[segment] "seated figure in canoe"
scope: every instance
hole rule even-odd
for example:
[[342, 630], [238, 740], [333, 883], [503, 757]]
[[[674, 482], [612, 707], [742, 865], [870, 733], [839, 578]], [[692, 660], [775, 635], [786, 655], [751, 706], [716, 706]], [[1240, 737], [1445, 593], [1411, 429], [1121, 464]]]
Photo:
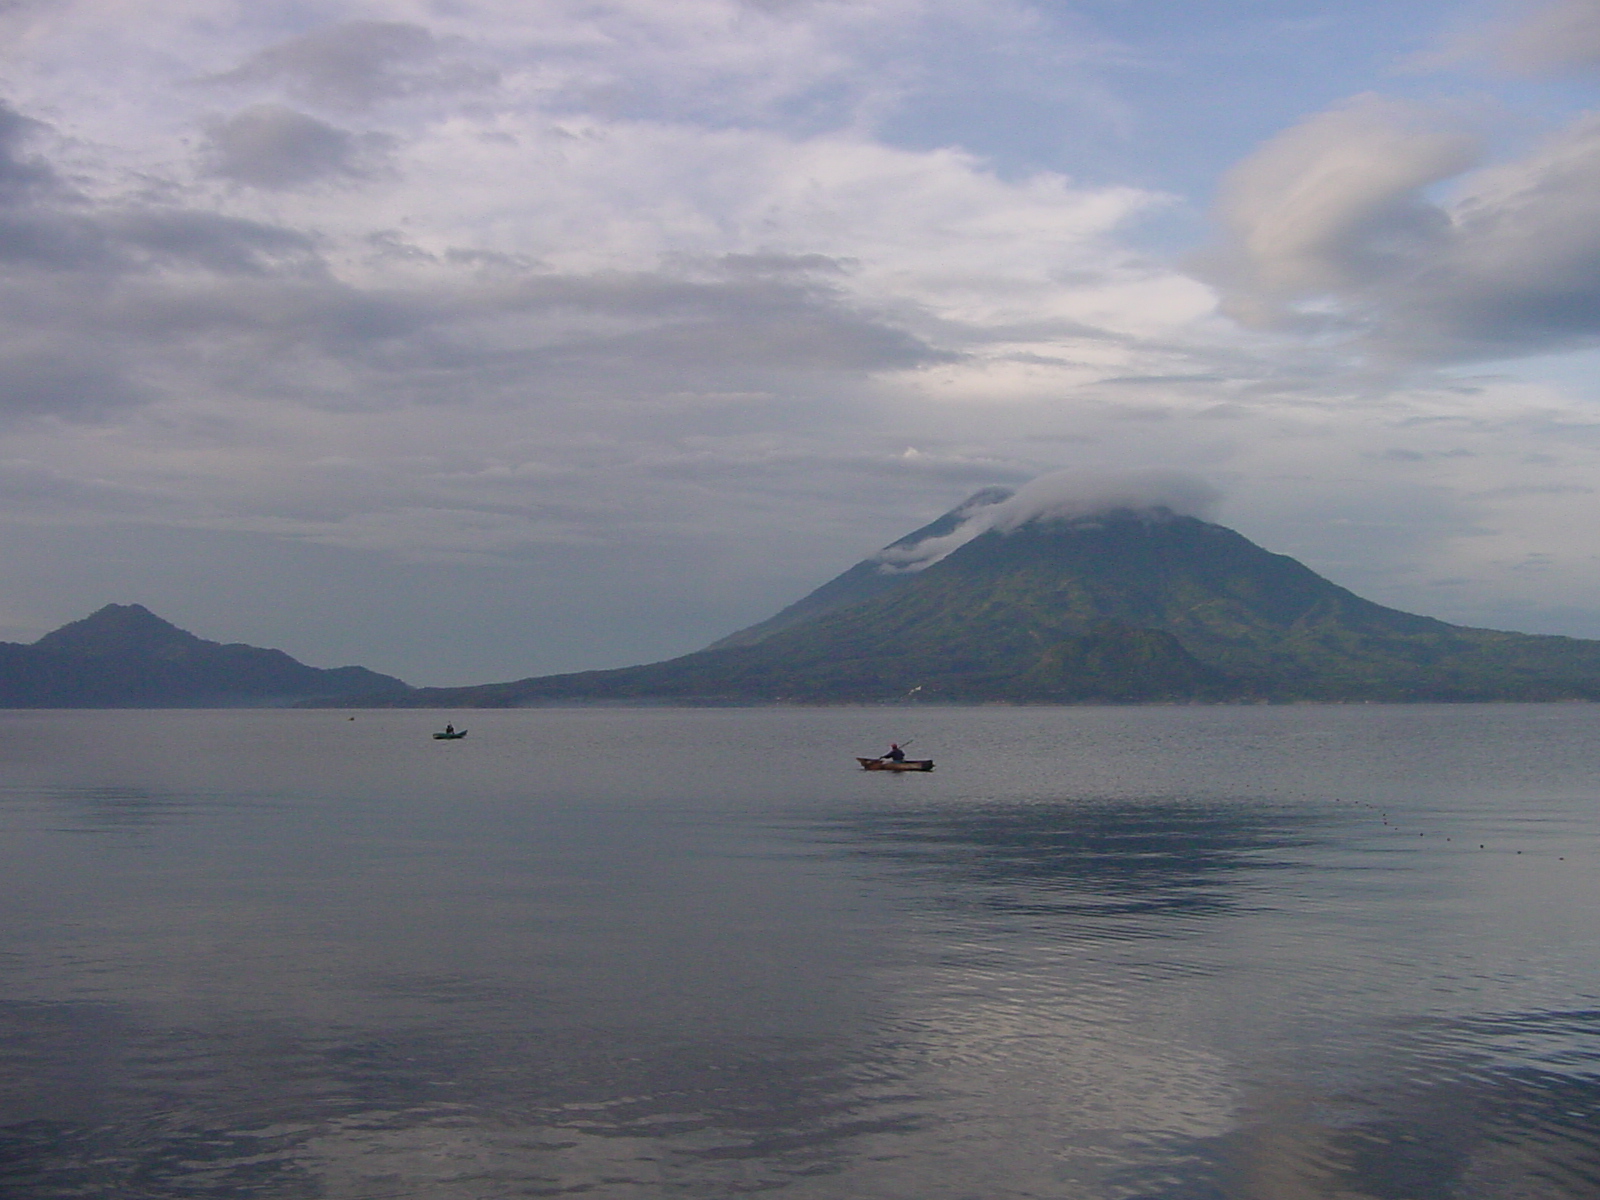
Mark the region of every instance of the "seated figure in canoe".
[[864, 769], [871, 771], [903, 772], [908, 771], [931, 771], [934, 766], [933, 760], [913, 760], [907, 758], [902, 747], [897, 744], [891, 744], [890, 752], [878, 757], [858, 757], [857, 760]]

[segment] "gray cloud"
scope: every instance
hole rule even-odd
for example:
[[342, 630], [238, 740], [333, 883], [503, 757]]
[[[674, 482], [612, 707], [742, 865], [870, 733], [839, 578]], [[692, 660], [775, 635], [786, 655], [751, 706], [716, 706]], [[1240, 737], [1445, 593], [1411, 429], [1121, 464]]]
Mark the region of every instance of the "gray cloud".
[[[876, 324], [849, 312], [810, 308], [799, 296], [789, 305], [771, 304], [772, 296], [762, 296], [760, 309], [736, 317], [726, 310], [709, 317], [670, 320], [620, 336], [569, 340], [546, 356], [547, 364], [585, 371], [604, 370], [606, 363], [632, 358], [645, 375], [657, 376], [660, 386], [690, 386], [720, 376], [724, 385], [746, 372], [791, 371], [869, 371], [902, 369], [951, 359], [903, 331]], [[719, 300], [736, 302], [739, 290], [730, 288]]]
[[[645, 373], [675, 376], [757, 370], [816, 371], [902, 369], [951, 359], [908, 332], [851, 309], [837, 293], [804, 278], [750, 277], [738, 272], [726, 280], [693, 280], [662, 273], [607, 274], [594, 276], [533, 275], [507, 300], [533, 312], [586, 314], [608, 320], [625, 319], [630, 327], [619, 332], [593, 333], [580, 329], [557, 339], [540, 353], [546, 360], [590, 371], [626, 361]], [[794, 269], [792, 260], [785, 263], [785, 274]]]
[[258, 272], [293, 258], [304, 264], [312, 242], [307, 236], [272, 224], [181, 207], [110, 203], [93, 204], [66, 185], [47, 158], [23, 153], [24, 143], [47, 127], [0, 101], [0, 264], [57, 272], [123, 272], [184, 265], [222, 272]]
[[1384, 359], [1435, 361], [1494, 358], [1581, 346], [1600, 340], [1600, 117], [1585, 116], [1523, 158], [1459, 179], [1457, 197], [1445, 203], [1431, 198], [1430, 187], [1461, 176], [1477, 156], [1477, 139], [1449, 114], [1364, 96], [1284, 132], [1232, 171], [1222, 190], [1217, 212], [1227, 235], [1223, 246], [1199, 267], [1223, 287], [1225, 311], [1250, 325], [1349, 335]]
[[58, 211], [10, 211], [0, 208], [0, 262], [12, 267], [57, 270], [70, 270], [93, 264], [108, 264], [113, 256], [105, 231], [101, 223], [91, 218]]
[[55, 172], [42, 157], [24, 155], [23, 148], [28, 139], [45, 128], [44, 124], [26, 116], [0, 101], [0, 205], [16, 203], [59, 188], [60, 184]]
[[758, 254], [725, 254], [716, 259], [716, 265], [730, 275], [759, 277], [766, 276], [788, 277], [798, 275], [842, 275], [848, 271], [849, 264], [822, 254], [787, 255], [771, 253]]
[[189, 266], [211, 272], [261, 274], [291, 264], [303, 268], [311, 261], [309, 237], [279, 227], [187, 209], [122, 208], [108, 205], [97, 210], [36, 208], [26, 212], [0, 213], [0, 262], [57, 273], [97, 272], [108, 275]]
[[261, 274], [288, 269], [296, 273], [316, 263], [311, 237], [280, 226], [193, 210], [135, 208], [109, 211], [100, 218], [108, 239], [122, 251], [123, 262], [191, 266], [222, 274]]
[[1600, 5], [1593, 0], [1558, 0], [1537, 8], [1493, 40], [1493, 57], [1504, 67], [1520, 74], [1541, 75], [1571, 71], [1592, 71], [1600, 67]]
[[[657, 271], [553, 272], [512, 256], [427, 251], [390, 232], [367, 239], [372, 268], [358, 284], [340, 278], [322, 256], [318, 239], [290, 227], [194, 209], [91, 200], [47, 190], [56, 176], [46, 161], [13, 157], [29, 193], [0, 211], [0, 362], [0, 413], [97, 419], [109, 409], [182, 393], [280, 401], [343, 412], [420, 405], [514, 404], [546, 412], [564, 405], [657, 403], [682, 409], [691, 395], [755, 394], [781, 377], [901, 369], [952, 359], [899, 326], [854, 305], [839, 284], [845, 267], [824, 255], [753, 254], [665, 261]], [[271, 185], [349, 169], [350, 136], [290, 110], [260, 106], [215, 130], [212, 147], [233, 174]], [[35, 126], [28, 118], [6, 111], [12, 147]]]
[[[311, 238], [280, 226], [181, 207], [93, 200], [67, 187], [46, 158], [23, 154], [23, 143], [43, 130], [42, 123], [0, 105], [0, 279], [0, 415], [11, 418], [51, 415], [77, 420], [102, 420], [110, 410], [148, 402], [162, 394], [149, 377], [181, 375], [171, 357], [180, 345], [192, 355], [194, 334], [215, 324], [215, 314], [200, 320], [206, 293], [243, 285], [329, 288]], [[151, 332], [187, 306], [195, 319], [168, 324], [175, 337], [150, 338]]]
[[106, 411], [148, 398], [144, 390], [121, 369], [112, 356], [75, 344], [68, 347], [45, 350], [29, 347], [12, 350], [0, 348], [0, 413], [14, 416], [47, 414], [77, 418], [93, 418], [103, 415]]
[[375, 158], [393, 142], [384, 135], [351, 133], [279, 104], [258, 104], [209, 125], [204, 153], [210, 173], [250, 186], [269, 189], [285, 189], [331, 177], [361, 177], [370, 171]]
[[65, 187], [48, 160], [23, 155], [20, 145], [44, 126], [8, 107], [0, 107], [0, 292], [0, 414], [11, 418], [43, 415], [100, 420], [112, 409], [143, 403], [162, 394], [149, 377], [180, 378], [175, 353], [193, 353], [192, 339], [202, 330], [216, 328], [215, 306], [206, 301], [220, 290], [239, 293], [248, 281], [256, 288], [331, 290], [310, 237], [281, 226], [189, 208], [92, 200]]
[[461, 61], [446, 59], [441, 43], [426, 28], [403, 22], [355, 21], [326, 27], [262, 50], [234, 70], [209, 77], [202, 82], [229, 85], [276, 85], [312, 103], [340, 107], [364, 107], [385, 99], [429, 91], [492, 83], [494, 72]]

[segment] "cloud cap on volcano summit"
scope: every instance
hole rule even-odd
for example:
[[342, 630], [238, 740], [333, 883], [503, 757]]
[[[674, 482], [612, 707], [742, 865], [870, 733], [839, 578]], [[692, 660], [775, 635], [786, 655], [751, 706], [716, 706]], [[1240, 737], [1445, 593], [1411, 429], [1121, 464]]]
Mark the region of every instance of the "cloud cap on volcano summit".
[[1199, 477], [1176, 471], [1151, 469], [1120, 472], [1064, 471], [1040, 476], [1023, 485], [1008, 499], [988, 510], [993, 518], [989, 527], [1007, 533], [1031, 522], [1065, 521], [1117, 511], [1158, 512], [1163, 510], [1178, 515], [1205, 517], [1214, 512], [1222, 494]]
[[974, 509], [964, 522], [949, 534], [924, 539], [910, 546], [890, 547], [876, 556], [884, 572], [922, 571], [985, 532], [1011, 533], [1029, 524], [1071, 521], [1116, 512], [1188, 516], [1208, 519], [1223, 495], [1201, 478], [1177, 471], [1148, 469], [1123, 472], [1063, 471], [1036, 477], [1009, 495]]

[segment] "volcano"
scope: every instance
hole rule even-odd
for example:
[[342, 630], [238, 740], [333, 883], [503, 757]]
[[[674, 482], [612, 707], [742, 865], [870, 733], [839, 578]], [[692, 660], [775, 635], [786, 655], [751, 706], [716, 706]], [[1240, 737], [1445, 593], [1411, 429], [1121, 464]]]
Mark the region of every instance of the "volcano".
[[897, 541], [771, 618], [695, 653], [661, 663], [464, 688], [418, 688], [395, 703], [497, 707], [576, 702], [802, 703], [920, 701], [1034, 703], [1228, 701], [1532, 701], [1600, 698], [1600, 642], [1463, 627], [1377, 605], [1329, 581], [1290, 557], [1269, 552], [1230, 529], [1162, 505], [1047, 515], [1010, 523], [1000, 518], [1012, 493], [988, 488], [931, 524]]

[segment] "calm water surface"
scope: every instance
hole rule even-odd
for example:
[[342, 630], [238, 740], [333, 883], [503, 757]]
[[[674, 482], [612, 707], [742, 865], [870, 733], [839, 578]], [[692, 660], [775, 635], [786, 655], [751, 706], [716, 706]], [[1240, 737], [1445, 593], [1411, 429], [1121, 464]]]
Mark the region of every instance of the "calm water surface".
[[[723, 1198], [772, 1193], [796, 1200], [1434, 1200], [1594, 1200], [1600, 1187], [1600, 706], [1325, 707], [519, 711], [460, 714], [285, 712], [0, 712], [0, 1196], [497, 1200], [531, 1196]], [[940, 762], [933, 775], [864, 774], [851, 762], [896, 738]], [[460, 743], [427, 737], [448, 718], [472, 730]]]

